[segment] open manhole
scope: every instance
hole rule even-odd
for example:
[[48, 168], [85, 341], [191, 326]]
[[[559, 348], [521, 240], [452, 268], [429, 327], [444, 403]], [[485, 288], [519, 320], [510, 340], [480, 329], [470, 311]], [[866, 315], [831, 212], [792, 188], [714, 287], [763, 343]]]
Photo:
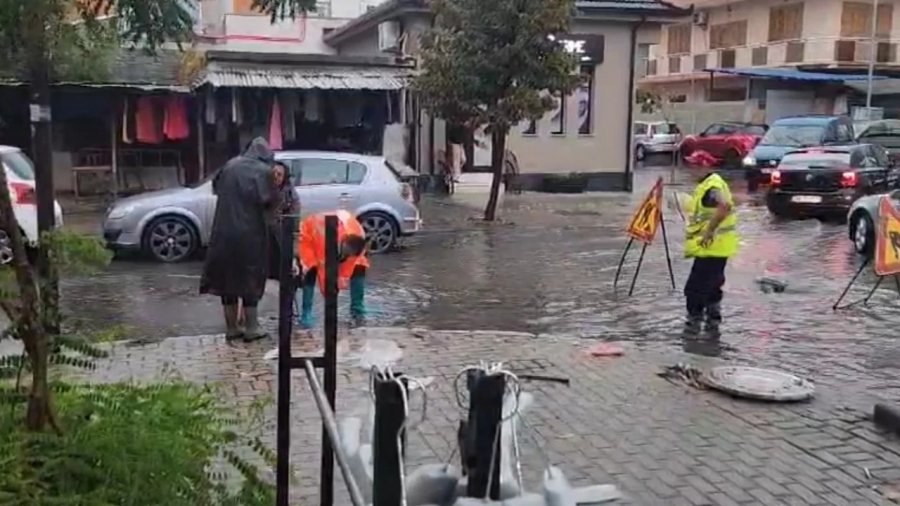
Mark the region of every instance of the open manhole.
[[815, 389], [812, 383], [795, 375], [779, 371], [749, 367], [733, 366], [722, 366], [713, 368], [701, 376], [701, 381], [707, 386], [739, 397], [776, 402], [794, 402], [806, 400], [813, 396]]

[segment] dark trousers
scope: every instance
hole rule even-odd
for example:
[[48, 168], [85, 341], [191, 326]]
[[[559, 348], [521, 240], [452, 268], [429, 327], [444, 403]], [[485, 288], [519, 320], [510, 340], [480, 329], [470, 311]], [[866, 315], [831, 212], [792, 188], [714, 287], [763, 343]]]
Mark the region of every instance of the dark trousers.
[[233, 306], [238, 304], [238, 300], [239, 298], [244, 308], [256, 308], [260, 299], [253, 297], [222, 296], [221, 298], [223, 306]]
[[723, 297], [722, 288], [725, 282], [724, 272], [728, 258], [708, 257], [694, 259], [691, 271], [684, 288], [688, 315], [692, 317], [702, 317], [705, 310], [711, 307], [716, 314], [708, 314], [710, 318], [719, 319], [718, 306]]

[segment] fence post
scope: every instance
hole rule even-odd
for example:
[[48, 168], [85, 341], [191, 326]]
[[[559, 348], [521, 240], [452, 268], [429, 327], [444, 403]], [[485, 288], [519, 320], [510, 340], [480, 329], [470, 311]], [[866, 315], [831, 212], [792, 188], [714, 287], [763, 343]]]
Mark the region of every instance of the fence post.
[[291, 348], [291, 340], [295, 291], [292, 269], [294, 255], [295, 233], [297, 229], [297, 217], [284, 215], [281, 219], [280, 242], [279, 287], [278, 368], [276, 445], [277, 446], [276, 481], [276, 506], [289, 506], [290, 471], [290, 418], [292, 353]]
[[[335, 412], [336, 392], [337, 300], [338, 288], [338, 230], [337, 215], [325, 215], [325, 271], [324, 364], [324, 390], [331, 408]], [[334, 455], [331, 443], [328, 439], [323, 437], [322, 444], [320, 487], [320, 506], [332, 506], [334, 501], [333, 481], [334, 477]], [[327, 430], [323, 423], [323, 434]]]
[[[467, 496], [481, 498], [487, 497], [489, 476], [491, 484], [489, 499], [500, 500], [500, 437], [499, 433], [501, 429], [503, 398], [506, 386], [505, 376], [501, 374], [488, 374], [482, 370], [471, 370], [467, 378], [470, 394], [470, 403], [468, 421], [467, 445], [470, 450], [469, 455], [470, 462], [474, 461], [474, 467], [468, 468]], [[491, 462], [494, 456], [493, 468], [491, 473]]]
[[[402, 458], [405, 454], [406, 440], [405, 428], [401, 435], [402, 449], [397, 446], [397, 435], [405, 421], [404, 394], [401, 388], [408, 393], [408, 385], [404, 378], [398, 383], [391, 379], [376, 377], [374, 384], [375, 402], [375, 414], [373, 444], [373, 506], [401, 506], [402, 494], [401, 472]], [[395, 372], [396, 377], [401, 374]]]

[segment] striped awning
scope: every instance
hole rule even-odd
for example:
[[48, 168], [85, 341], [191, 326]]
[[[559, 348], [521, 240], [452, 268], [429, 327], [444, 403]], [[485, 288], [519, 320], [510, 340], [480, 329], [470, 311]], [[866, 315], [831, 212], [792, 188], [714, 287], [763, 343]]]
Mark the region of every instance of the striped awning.
[[413, 75], [413, 69], [408, 67], [323, 66], [280, 65], [222, 62], [210, 62], [205, 72], [195, 84], [195, 88], [208, 84], [214, 87], [238, 87], [295, 89], [366, 90], [398, 90], [407, 87]]

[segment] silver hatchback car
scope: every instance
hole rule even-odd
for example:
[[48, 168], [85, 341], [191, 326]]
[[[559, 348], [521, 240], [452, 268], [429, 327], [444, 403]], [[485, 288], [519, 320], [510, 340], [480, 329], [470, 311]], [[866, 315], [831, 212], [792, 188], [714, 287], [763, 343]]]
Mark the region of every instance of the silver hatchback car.
[[[403, 181], [413, 170], [403, 165], [391, 162], [382, 157], [335, 152], [303, 151], [277, 152], [275, 158], [289, 167], [294, 185], [299, 196], [303, 215], [331, 211], [342, 208], [354, 211], [365, 229], [372, 253], [382, 253], [395, 247], [401, 237], [413, 235], [421, 229], [421, 222], [412, 187]], [[189, 258], [198, 250], [207, 246], [215, 212], [216, 198], [212, 191], [212, 182], [210, 177], [193, 187], [176, 188], [145, 193], [120, 199], [109, 208], [103, 226], [104, 239], [109, 247], [115, 250], [137, 250], [161, 262], [178, 262]]]

